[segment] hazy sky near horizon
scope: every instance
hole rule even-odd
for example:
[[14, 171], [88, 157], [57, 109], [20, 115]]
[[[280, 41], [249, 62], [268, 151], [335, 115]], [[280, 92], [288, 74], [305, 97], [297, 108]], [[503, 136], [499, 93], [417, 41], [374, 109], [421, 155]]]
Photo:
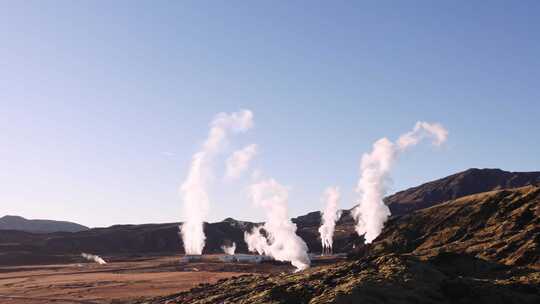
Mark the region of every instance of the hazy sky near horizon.
[[211, 189], [211, 222], [229, 217], [259, 221], [264, 215], [247, 200], [245, 188], [250, 182], [248, 173], [235, 182], [222, 180], [225, 161], [232, 151], [255, 142], [260, 149], [252, 165], [290, 188], [290, 216], [322, 209], [321, 195], [327, 186], [339, 186], [343, 192], [342, 208], [352, 207], [361, 154], [370, 151], [373, 141], [385, 136], [393, 140], [420, 120], [442, 123], [450, 132], [448, 142], [438, 149], [423, 143], [402, 155], [393, 171], [391, 193], [472, 167], [495, 167], [513, 171], [540, 171], [540, 1], [375, 1], [371, 2], [333, 1], [1, 1], [0, 12], [0, 215], [15, 214], [27, 217], [75, 221], [92, 227], [124, 223], [170, 222], [182, 220], [179, 187], [187, 173], [192, 154], [199, 149], [208, 132], [208, 124], [216, 113], [251, 109], [254, 114], [255, 127], [247, 133], [233, 137], [227, 149], [215, 162], [216, 176]]

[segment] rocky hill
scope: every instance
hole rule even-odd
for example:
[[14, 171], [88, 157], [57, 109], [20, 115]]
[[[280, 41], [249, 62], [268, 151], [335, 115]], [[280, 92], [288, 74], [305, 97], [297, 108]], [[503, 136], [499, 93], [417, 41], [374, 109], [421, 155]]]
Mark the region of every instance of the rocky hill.
[[514, 188], [530, 185], [535, 185], [540, 186], [540, 172], [510, 172], [497, 169], [477, 169], [473, 168], [462, 172], [455, 174], [402, 191], [396, 193], [385, 198], [385, 201], [389, 207], [393, 215], [400, 215], [409, 213], [413, 211], [433, 206], [439, 203], [472, 194], [496, 190]]
[[[540, 172], [510, 172], [497, 169], [468, 169], [468, 170], [411, 188], [386, 197], [385, 201], [391, 209], [392, 214], [391, 221], [398, 216], [406, 214], [443, 203], [447, 201], [473, 194], [495, 190], [515, 188], [530, 185], [540, 185]], [[336, 227], [336, 234], [334, 238], [334, 252], [349, 252], [353, 246], [357, 247], [363, 243], [363, 239], [358, 237], [354, 229], [354, 221], [351, 215], [351, 209], [342, 211], [342, 215]], [[316, 211], [293, 219], [298, 227], [298, 233], [307, 243], [311, 251], [320, 253], [321, 247], [318, 232], [321, 217], [320, 212]]]
[[357, 255], [352, 255], [349, 261], [327, 266], [315, 267], [299, 273], [268, 276], [252, 275], [223, 280], [214, 285], [202, 285], [190, 291], [152, 300], [146, 303], [251, 303], [492, 303], [540, 303], [540, 188], [530, 186], [517, 189], [496, 191], [468, 196], [391, 220], [372, 245], [359, 248]]
[[514, 189], [494, 191], [468, 196], [415, 212], [411, 214], [392, 219], [387, 222], [383, 231], [373, 244], [373, 252], [386, 252], [409, 253], [419, 256], [434, 256], [441, 252], [450, 252], [463, 253], [507, 265], [517, 265], [534, 267], [540, 269], [540, 188], [532, 186]]
[[7, 215], [0, 218], [0, 229], [7, 230], [15, 230], [39, 233], [64, 232], [76, 232], [88, 230], [90, 228], [76, 223], [64, 221], [45, 220], [37, 219], [26, 219], [22, 217], [18, 216], [13, 216]]

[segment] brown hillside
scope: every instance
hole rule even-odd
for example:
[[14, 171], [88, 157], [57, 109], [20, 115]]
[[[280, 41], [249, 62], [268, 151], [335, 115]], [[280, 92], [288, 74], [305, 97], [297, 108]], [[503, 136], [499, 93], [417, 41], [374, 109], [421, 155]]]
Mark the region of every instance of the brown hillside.
[[327, 266], [315, 267], [299, 273], [268, 276], [253, 275], [223, 280], [213, 285], [198, 286], [190, 291], [153, 300], [147, 303], [313, 303], [507, 303], [540, 303], [540, 297], [540, 219], [540, 188], [531, 186], [517, 189], [495, 191], [464, 197], [393, 219], [386, 226], [383, 232], [372, 245], [367, 246], [349, 261]]

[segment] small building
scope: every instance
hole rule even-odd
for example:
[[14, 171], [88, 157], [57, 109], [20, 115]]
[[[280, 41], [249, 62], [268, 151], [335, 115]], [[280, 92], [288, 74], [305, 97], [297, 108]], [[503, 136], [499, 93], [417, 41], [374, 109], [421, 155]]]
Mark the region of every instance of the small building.
[[219, 257], [220, 261], [224, 262], [228, 262], [249, 263], [253, 263], [257, 264], [262, 262], [265, 261], [273, 260], [270, 256], [258, 255], [240, 254], [236, 254], [234, 255], [224, 255]]

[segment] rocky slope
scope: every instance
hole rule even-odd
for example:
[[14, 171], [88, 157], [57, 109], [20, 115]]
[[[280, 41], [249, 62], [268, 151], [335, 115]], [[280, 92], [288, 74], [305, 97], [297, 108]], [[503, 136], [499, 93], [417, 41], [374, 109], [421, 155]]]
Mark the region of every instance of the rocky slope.
[[39, 233], [64, 232], [76, 232], [88, 230], [90, 228], [76, 223], [64, 221], [44, 220], [39, 219], [35, 220], [26, 219], [22, 217], [18, 216], [13, 216], [7, 215], [0, 218], [0, 229], [7, 230], [15, 230]]
[[300, 273], [269, 276], [247, 276], [223, 280], [214, 285], [200, 286], [191, 291], [152, 300], [147, 303], [327, 303], [540, 303], [540, 188], [530, 186], [518, 189], [494, 191], [465, 197], [426, 209], [417, 211], [409, 215], [392, 219], [372, 245], [362, 247], [349, 261], [327, 266], [315, 267]]
[[495, 262], [508, 265], [520, 265], [540, 268], [540, 188], [532, 186], [522, 188], [489, 192], [468, 196], [429, 208], [417, 211], [411, 214], [392, 219], [386, 224], [382, 233], [373, 244], [373, 250], [377, 252], [390, 252], [409, 253], [419, 256], [431, 256], [443, 252], [464, 253]]
[[[319, 304], [328, 303], [468, 303], [537, 303], [540, 299], [539, 290], [540, 276], [538, 272], [527, 269], [509, 269], [488, 265], [485, 269], [491, 269], [489, 273], [475, 276], [457, 271], [449, 271], [447, 264], [452, 262], [453, 256], [443, 257], [444, 263], [439, 262], [439, 256], [425, 261], [409, 255], [388, 254], [381, 256], [374, 256], [328, 266], [313, 268], [300, 273], [267, 276], [251, 275], [222, 280], [213, 285], [202, 285], [189, 291], [140, 303], [164, 304], [181, 303], [187, 304], [238, 303], [254, 304], [263, 303]], [[471, 263], [484, 264], [471, 259]]]

